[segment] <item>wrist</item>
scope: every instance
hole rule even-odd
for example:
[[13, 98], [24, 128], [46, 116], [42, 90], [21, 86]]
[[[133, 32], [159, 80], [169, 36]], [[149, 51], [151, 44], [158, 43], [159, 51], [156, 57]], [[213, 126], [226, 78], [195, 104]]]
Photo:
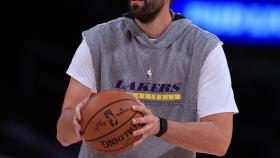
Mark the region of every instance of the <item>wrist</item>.
[[167, 132], [168, 126], [168, 121], [164, 118], [158, 117], [159, 119], [159, 130], [157, 134], [154, 136], [160, 137]]

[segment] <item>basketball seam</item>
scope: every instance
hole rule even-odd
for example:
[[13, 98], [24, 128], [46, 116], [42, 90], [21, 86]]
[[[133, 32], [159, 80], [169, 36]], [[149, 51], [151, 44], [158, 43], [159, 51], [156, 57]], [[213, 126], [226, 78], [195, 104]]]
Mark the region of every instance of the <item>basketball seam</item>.
[[116, 131], [122, 127], [129, 121], [138, 113], [136, 111], [131, 117], [117, 128], [104, 135], [97, 138], [85, 140], [88, 141], [94, 141], [106, 136], [107, 136]]
[[89, 124], [94, 117], [96, 117], [96, 115], [98, 115], [101, 111], [110, 106], [113, 104], [127, 100], [130, 100], [136, 103], [135, 100], [131, 99], [120, 99], [122, 100], [118, 100], [111, 103], [107, 105], [106, 105], [102, 108], [96, 112], [96, 114], [91, 117], [88, 121], [84, 129], [85, 130], [81, 130], [81, 135], [83, 135], [83, 134], [86, 130]]

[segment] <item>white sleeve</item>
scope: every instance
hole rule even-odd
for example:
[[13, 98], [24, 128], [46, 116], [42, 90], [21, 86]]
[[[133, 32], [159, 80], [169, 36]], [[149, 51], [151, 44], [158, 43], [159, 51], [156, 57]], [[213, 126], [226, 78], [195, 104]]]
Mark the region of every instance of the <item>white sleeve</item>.
[[70, 76], [78, 81], [87, 87], [91, 89], [96, 89], [96, 82], [92, 60], [89, 48], [86, 42], [85, 43], [84, 39], [76, 51], [74, 56], [68, 69], [66, 73]]
[[238, 113], [239, 112], [235, 101], [233, 92], [231, 84], [231, 79], [227, 62], [227, 61], [222, 47], [220, 43], [209, 55], [203, 65], [199, 81], [198, 90], [198, 103], [197, 107], [198, 117], [200, 118], [214, 114], [228, 112]]

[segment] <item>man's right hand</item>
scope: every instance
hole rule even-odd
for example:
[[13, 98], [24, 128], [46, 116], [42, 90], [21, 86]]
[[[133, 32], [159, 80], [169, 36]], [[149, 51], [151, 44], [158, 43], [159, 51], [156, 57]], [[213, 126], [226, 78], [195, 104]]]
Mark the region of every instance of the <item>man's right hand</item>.
[[80, 122], [82, 117], [81, 114], [81, 109], [86, 105], [89, 100], [91, 96], [97, 93], [96, 90], [91, 90], [88, 96], [81, 102], [75, 107], [75, 111], [73, 119], [74, 127], [75, 125], [75, 130], [76, 134], [79, 139], [82, 139], [81, 133], [81, 129]]
[[71, 77], [65, 96], [63, 104], [62, 111], [57, 123], [57, 138], [60, 143], [64, 146], [68, 146], [74, 143], [76, 143], [82, 140], [81, 133], [80, 135], [81, 125], [80, 127], [81, 115], [80, 110], [85, 106], [91, 96], [97, 93], [96, 89], [92, 90], [82, 84], [78, 81], [72, 78]]

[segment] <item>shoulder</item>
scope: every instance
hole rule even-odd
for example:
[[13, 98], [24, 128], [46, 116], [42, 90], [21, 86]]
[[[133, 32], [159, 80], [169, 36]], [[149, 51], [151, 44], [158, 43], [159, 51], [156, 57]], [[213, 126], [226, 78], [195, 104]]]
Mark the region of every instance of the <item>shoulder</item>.
[[105, 23], [99, 24], [87, 30], [82, 33], [83, 39], [85, 40], [91, 51], [91, 53], [95, 52], [99, 52], [103, 49], [103, 52], [111, 52], [115, 50], [119, 47], [124, 43], [130, 41], [131, 37], [131, 36], [129, 32], [129, 28], [128, 23], [130, 22], [128, 18], [124, 17], [121, 17], [116, 19], [109, 21]]
[[119, 31], [125, 26], [125, 22], [126, 18], [124, 17], [120, 17], [116, 19], [114, 19], [105, 23], [102, 23], [95, 26], [85, 31], [83, 31], [83, 35], [102, 35], [107, 34], [113, 32]]
[[223, 43], [222, 42], [217, 36], [212, 33], [209, 32], [194, 24], [188, 19], [182, 19], [175, 21], [178, 28], [183, 25], [186, 25], [185, 29], [182, 34], [180, 38], [180, 40], [182, 44], [185, 43], [188, 48], [188, 50], [192, 50], [194, 53], [195, 54], [201, 54], [205, 56], [209, 56], [208, 55], [219, 43]]
[[205, 30], [198, 26], [192, 23], [192, 24], [189, 25], [189, 27], [187, 27], [186, 31], [188, 35], [188, 36], [192, 36], [193, 37], [192, 39], [198, 42], [195, 43], [208, 44], [206, 43], [210, 44], [213, 44], [215, 48], [217, 45], [217, 44], [221, 42], [219, 38], [214, 34], [210, 32]]
[[186, 19], [182, 19], [175, 21], [176, 27], [177, 28], [182, 26], [186, 26], [184, 30], [178, 39], [176, 43], [178, 43], [175, 45], [180, 47], [179, 48], [187, 51], [184, 51], [188, 56], [194, 60], [197, 60], [196, 64], [202, 65], [207, 57], [211, 52], [215, 48], [216, 48], [218, 44], [222, 43], [219, 38], [215, 35], [207, 31], [192, 23], [190, 20]]
[[111, 49], [112, 48], [113, 49], [118, 46], [118, 44], [122, 43], [129, 37], [128, 30], [128, 26], [127, 24], [129, 19], [124, 17], [120, 17], [120, 18], [115, 19], [105, 23], [99, 24], [87, 30], [82, 33], [83, 37], [86, 41], [90, 48], [93, 48], [98, 49], [98, 47], [104, 46], [104, 44], [112, 46], [109, 48]]
[[205, 46], [212, 45], [212, 48], [216, 47], [218, 43], [220, 43], [221, 42], [219, 38], [217, 36], [210, 32], [205, 30], [198, 26], [192, 23], [192, 21], [186, 18], [182, 19], [180, 19], [172, 22], [174, 23], [172, 24], [175, 32], [180, 29], [184, 28], [183, 32], [181, 34], [179, 39], [184, 42], [185, 42], [191, 47], [199, 46], [200, 47]]

